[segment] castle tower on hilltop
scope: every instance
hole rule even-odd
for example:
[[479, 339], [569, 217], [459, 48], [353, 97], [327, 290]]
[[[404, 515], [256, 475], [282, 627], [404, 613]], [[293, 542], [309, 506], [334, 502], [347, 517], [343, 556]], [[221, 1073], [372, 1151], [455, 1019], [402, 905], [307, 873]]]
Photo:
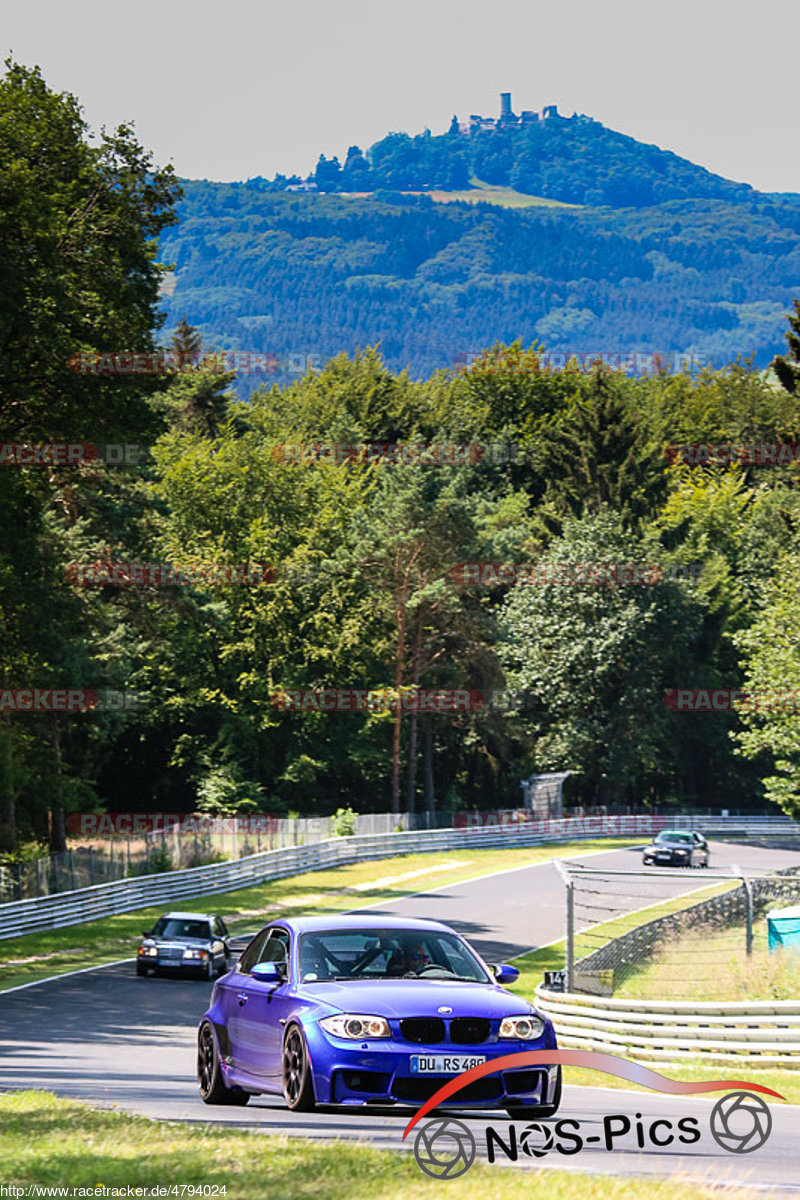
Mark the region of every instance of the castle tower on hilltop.
[[500, 95], [500, 120], [512, 118], [513, 116], [511, 105], [511, 92], [502, 92]]

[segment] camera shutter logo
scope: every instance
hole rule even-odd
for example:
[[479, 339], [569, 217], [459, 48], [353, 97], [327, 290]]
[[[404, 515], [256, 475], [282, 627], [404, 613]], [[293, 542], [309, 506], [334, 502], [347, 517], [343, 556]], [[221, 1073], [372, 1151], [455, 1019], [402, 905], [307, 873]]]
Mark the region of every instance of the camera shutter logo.
[[727, 1094], [715, 1104], [711, 1114], [710, 1127], [712, 1135], [719, 1146], [732, 1153], [741, 1154], [750, 1153], [764, 1145], [771, 1133], [772, 1118], [769, 1106], [759, 1096], [743, 1091]]
[[463, 1174], [471, 1167], [476, 1155], [476, 1143], [473, 1135], [466, 1125], [459, 1121], [448, 1117], [429, 1120], [418, 1131], [414, 1145], [414, 1154], [419, 1167], [428, 1175], [438, 1179], [453, 1179]]
[[523, 1151], [529, 1156], [538, 1158], [543, 1157], [553, 1148], [553, 1130], [547, 1125], [536, 1122], [531, 1122], [525, 1126], [520, 1136], [520, 1145]]

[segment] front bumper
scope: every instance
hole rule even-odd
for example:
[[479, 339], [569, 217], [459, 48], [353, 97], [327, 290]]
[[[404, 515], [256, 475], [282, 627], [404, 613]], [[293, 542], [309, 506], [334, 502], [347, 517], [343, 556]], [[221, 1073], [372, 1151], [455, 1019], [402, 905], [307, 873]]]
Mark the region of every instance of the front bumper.
[[[312, 1067], [317, 1102], [339, 1105], [422, 1104], [456, 1075], [452, 1073], [414, 1073], [411, 1069], [411, 1056], [448, 1055], [485, 1058], [486, 1062], [525, 1050], [556, 1049], [542, 1038], [533, 1042], [504, 1041], [462, 1046], [451, 1044], [427, 1047], [390, 1038], [355, 1044], [331, 1037], [315, 1025], [305, 1029]], [[561, 1068], [554, 1066], [536, 1066], [502, 1070], [466, 1085], [455, 1097], [444, 1102], [442, 1108], [502, 1108], [507, 1105], [536, 1108], [554, 1103]]]
[[155, 956], [137, 955], [137, 962], [147, 969], [187, 974], [206, 974], [209, 961], [213, 961], [210, 955], [205, 959], [178, 959], [159, 955]]
[[658, 854], [648, 852], [643, 855], [643, 863], [667, 867], [673, 866], [677, 867], [689, 865], [690, 860], [690, 854], [682, 855], [658, 853]]

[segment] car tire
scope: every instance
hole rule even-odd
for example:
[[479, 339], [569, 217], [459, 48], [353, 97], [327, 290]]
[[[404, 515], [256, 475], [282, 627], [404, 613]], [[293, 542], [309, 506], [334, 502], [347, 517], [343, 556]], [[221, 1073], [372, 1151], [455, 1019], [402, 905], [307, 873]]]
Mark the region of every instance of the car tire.
[[215, 973], [214, 968], [214, 962], [213, 957], [209, 957], [205, 965], [202, 978], [208, 982], [212, 981]]
[[149, 972], [148, 968], [141, 962], [136, 962], [136, 973], [138, 977], [147, 976]]
[[247, 1105], [251, 1094], [239, 1088], [228, 1088], [223, 1081], [216, 1041], [212, 1028], [208, 1022], [204, 1022], [199, 1031], [198, 1038], [197, 1073], [201, 1098], [207, 1105]]
[[315, 1101], [310, 1061], [303, 1033], [298, 1024], [293, 1024], [288, 1027], [284, 1038], [282, 1058], [282, 1088], [285, 1101], [291, 1112], [309, 1112], [315, 1108]]
[[523, 1122], [531, 1120], [549, 1119], [558, 1111], [561, 1102], [562, 1082], [562, 1075], [560, 1067], [553, 1101], [551, 1104], [539, 1107], [506, 1105], [506, 1112], [511, 1120]]

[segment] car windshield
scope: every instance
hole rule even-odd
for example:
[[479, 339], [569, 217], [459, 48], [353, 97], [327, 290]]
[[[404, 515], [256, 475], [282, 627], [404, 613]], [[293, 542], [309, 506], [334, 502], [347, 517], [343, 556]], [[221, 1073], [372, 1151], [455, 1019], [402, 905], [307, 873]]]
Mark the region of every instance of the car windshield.
[[173, 938], [210, 940], [210, 928], [208, 922], [198, 920], [162, 917], [158, 921], [153, 930], [153, 936], [157, 938]]
[[663, 832], [658, 834], [656, 840], [656, 844], [676, 844], [681, 845], [690, 844], [692, 840], [691, 834], [676, 832]]
[[456, 935], [440, 931], [393, 929], [372, 929], [336, 929], [308, 932], [301, 935], [299, 942], [299, 971], [301, 980], [305, 983], [333, 979], [392, 979], [415, 978], [443, 979], [485, 983], [492, 981], [475, 955]]

